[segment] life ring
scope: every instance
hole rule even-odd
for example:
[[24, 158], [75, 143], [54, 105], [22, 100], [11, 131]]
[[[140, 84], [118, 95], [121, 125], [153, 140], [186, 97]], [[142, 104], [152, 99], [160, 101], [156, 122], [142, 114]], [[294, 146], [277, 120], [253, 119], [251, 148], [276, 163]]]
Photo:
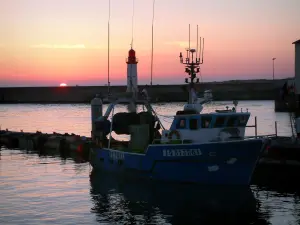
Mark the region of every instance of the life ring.
[[178, 141], [179, 140], [181, 139], [180, 132], [179, 134], [178, 130], [173, 130], [168, 134], [168, 138], [171, 140], [173, 135], [176, 135]]

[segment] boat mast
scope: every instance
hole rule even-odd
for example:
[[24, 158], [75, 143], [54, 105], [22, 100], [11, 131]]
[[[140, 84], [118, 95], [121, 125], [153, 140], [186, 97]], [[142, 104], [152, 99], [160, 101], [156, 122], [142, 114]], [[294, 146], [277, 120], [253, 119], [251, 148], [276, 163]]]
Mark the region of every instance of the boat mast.
[[154, 21], [155, 5], [155, 0], [153, 0], [153, 8], [152, 23], [152, 42], [151, 57], [151, 79], [150, 84], [152, 87], [153, 72], [153, 41], [154, 29], [153, 25], [154, 27], [153, 23], [154, 25]]
[[107, 76], [108, 82], [108, 95], [110, 95], [110, 17], [111, 5], [110, 0], [109, 1], [109, 8], [108, 23], [108, 78]]
[[[132, 0], [132, 32], [131, 47], [131, 51], [133, 48], [133, 42], [134, 26], [134, 7], [135, 5], [134, 2], [135, 4], [134, 0]], [[137, 94], [135, 89], [134, 88], [132, 80], [132, 65], [134, 64], [130, 64], [130, 83], [132, 90], [132, 98], [135, 99]], [[136, 106], [135, 107], [136, 109]]]
[[[203, 48], [201, 49], [201, 36], [200, 38], [200, 42], [199, 57], [198, 54], [198, 24], [197, 27], [197, 49], [191, 49], [190, 46], [190, 23], [189, 26], [189, 48], [186, 49], [187, 53], [185, 60], [185, 62], [183, 59], [182, 52], [180, 52], [180, 63], [185, 65], [185, 73], [187, 73], [189, 77], [185, 79], [185, 83], [189, 84], [188, 85], [189, 91], [189, 97], [188, 104], [193, 104], [193, 93], [195, 92], [194, 85], [195, 83], [199, 83], [199, 78], [197, 78], [197, 73], [201, 72], [200, 71], [200, 64], [203, 64], [203, 57], [204, 41], [204, 37], [203, 40]], [[196, 53], [195, 59], [194, 57], [194, 53]], [[202, 58], [201, 56], [201, 52], [202, 50]]]

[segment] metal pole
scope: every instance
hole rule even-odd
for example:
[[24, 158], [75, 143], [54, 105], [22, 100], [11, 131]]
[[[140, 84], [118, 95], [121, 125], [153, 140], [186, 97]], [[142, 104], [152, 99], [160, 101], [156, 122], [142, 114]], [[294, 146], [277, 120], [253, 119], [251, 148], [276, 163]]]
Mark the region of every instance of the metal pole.
[[273, 81], [275, 79], [274, 72], [275, 72], [274, 63], [274, 62], [276, 58], [274, 58], [272, 59], [273, 63]]
[[152, 25], [152, 43], [151, 58], [151, 79], [150, 84], [152, 87], [153, 73], [153, 47], [154, 43], [153, 42], [154, 30], [153, 23], [154, 25], [154, 21], [155, 5], [155, 0], [153, 0], [153, 10]]
[[257, 139], [257, 117], [255, 115], [255, 136]]
[[274, 79], [274, 59], [273, 61], [273, 81]]

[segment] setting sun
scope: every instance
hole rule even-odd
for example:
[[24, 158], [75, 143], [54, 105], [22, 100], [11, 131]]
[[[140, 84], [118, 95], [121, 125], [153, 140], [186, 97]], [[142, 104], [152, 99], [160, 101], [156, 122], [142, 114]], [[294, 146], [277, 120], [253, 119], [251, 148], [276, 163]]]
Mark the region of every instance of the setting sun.
[[63, 87], [68, 85], [66, 83], [62, 83], [58, 86]]

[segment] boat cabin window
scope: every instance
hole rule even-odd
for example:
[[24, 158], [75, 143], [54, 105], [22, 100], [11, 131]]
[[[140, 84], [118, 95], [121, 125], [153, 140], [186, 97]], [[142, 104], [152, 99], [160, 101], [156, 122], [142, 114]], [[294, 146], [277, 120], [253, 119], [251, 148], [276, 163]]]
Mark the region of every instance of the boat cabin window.
[[191, 130], [197, 130], [198, 128], [198, 119], [190, 119], [189, 123], [190, 121], [189, 125]]
[[185, 129], [186, 127], [186, 119], [184, 118], [182, 118], [177, 121], [176, 129]]
[[224, 126], [226, 117], [224, 116], [217, 116], [215, 121], [214, 128], [219, 128]]
[[212, 118], [211, 116], [203, 116], [201, 119], [201, 127], [204, 128], [209, 128]]
[[234, 127], [238, 119], [238, 117], [236, 116], [230, 116], [228, 119], [227, 123], [227, 127]]

